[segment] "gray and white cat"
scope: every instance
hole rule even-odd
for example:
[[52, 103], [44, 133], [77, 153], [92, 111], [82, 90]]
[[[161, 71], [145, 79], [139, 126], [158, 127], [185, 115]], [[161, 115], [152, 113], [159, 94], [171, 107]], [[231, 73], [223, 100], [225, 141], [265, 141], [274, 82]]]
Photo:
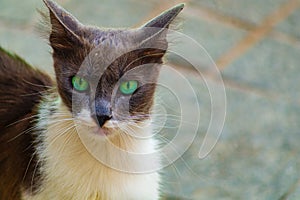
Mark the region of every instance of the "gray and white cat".
[[[157, 142], [152, 136], [152, 129], [148, 122], [152, 106], [159, 69], [168, 46], [166, 29], [183, 8], [183, 4], [177, 5], [151, 20], [141, 27], [132, 29], [104, 29], [83, 25], [70, 14], [51, 0], [43, 0], [50, 12], [51, 29], [49, 39], [53, 52], [53, 56], [56, 79], [52, 80], [48, 75], [33, 68], [17, 56], [11, 54], [0, 48], [0, 199], [27, 200], [83, 200], [158, 199], [161, 182], [159, 172], [148, 170], [152, 168], [158, 168], [160, 164], [159, 156], [152, 157], [150, 162], [134, 158], [129, 155], [152, 153], [156, 150]], [[135, 169], [139, 171], [145, 169], [149, 173], [133, 173]]]

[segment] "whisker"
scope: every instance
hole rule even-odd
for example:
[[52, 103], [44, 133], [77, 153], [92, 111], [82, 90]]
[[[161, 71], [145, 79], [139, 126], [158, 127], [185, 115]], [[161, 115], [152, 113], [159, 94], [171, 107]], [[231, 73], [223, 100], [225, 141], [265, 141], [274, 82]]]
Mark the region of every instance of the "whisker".
[[[56, 140], [62, 136], [70, 130], [71, 129], [76, 127], [72, 124], [70, 124], [72, 125], [67, 128], [62, 132], [55, 136], [51, 142], [50, 142], [48, 146], [50, 147], [52, 145], [56, 142]], [[60, 129], [59, 131], [61, 131]]]
[[[182, 157], [181, 155], [179, 158], [183, 163], [186, 167], [191, 174], [192, 172], [192, 175], [196, 177], [201, 178], [198, 174], [193, 171], [193, 170], [189, 165]], [[170, 144], [170, 145], [174, 151], [178, 154], [180, 153], [176, 150], [176, 148], [173, 143], [174, 142], [170, 141], [166, 138], [164, 136], [158, 135], [162, 140], [165, 140], [163, 141], [167, 143], [165, 144]]]
[[29, 167], [33, 159], [36, 154], [36, 150], [32, 155], [27, 166], [22, 180], [24, 181], [26, 176], [29, 169]]
[[27, 80], [23, 79], [22, 81], [33, 86], [46, 88], [50, 88], [50, 89], [54, 87], [51, 86], [44, 85], [38, 84], [37, 84], [30, 82]]
[[35, 93], [31, 93], [20, 95], [22, 97], [32, 96], [36, 95], [40, 95], [43, 93], [41, 92], [37, 92]]
[[39, 164], [41, 162], [41, 158], [39, 158], [35, 166], [32, 177], [31, 178], [31, 195], [33, 192], [33, 187], [34, 183], [33, 185], [35, 175]]
[[[182, 193], [182, 189], [183, 187], [180, 179], [181, 175], [179, 170], [174, 163], [172, 163], [168, 166], [171, 166], [175, 175], [175, 176], [177, 180], [178, 181], [173, 181], [172, 183], [174, 184], [175, 182], [178, 191], [180, 192], [178, 193]], [[164, 154], [163, 155], [164, 157], [168, 157]], [[170, 161], [169, 159], [168, 161]]]
[[[68, 143], [70, 142], [73, 132], [72, 133], [72, 134], [67, 135], [67, 137], [64, 142], [61, 148], [60, 152], [63, 152]], [[69, 128], [71, 129], [75, 127], [75, 126], [71, 127]], [[65, 131], [67, 132], [70, 130]], [[61, 134], [60, 137], [62, 136]], [[72, 129], [71, 131], [73, 131]]]
[[30, 132], [36, 128], [34, 125], [33, 127], [31, 127], [23, 131], [14, 137], [8, 140], [7, 142], [11, 142], [19, 137], [24, 134], [26, 134]]
[[37, 117], [39, 115], [35, 115], [28, 117], [18, 120], [7, 125], [6, 128], [7, 128], [20, 122], [30, 119]]

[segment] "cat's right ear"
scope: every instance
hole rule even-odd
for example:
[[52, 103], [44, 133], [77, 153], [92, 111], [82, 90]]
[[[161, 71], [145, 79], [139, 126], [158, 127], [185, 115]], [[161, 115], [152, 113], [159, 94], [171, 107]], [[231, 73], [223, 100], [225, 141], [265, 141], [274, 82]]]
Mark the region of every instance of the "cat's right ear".
[[77, 45], [81, 45], [81, 41], [80, 31], [82, 26], [81, 24], [78, 20], [65, 10], [54, 2], [50, 0], [43, 0], [46, 6], [48, 7], [49, 11], [51, 27], [51, 32], [49, 37], [50, 43], [54, 51], [54, 52], [58, 52], [71, 50], [74, 49], [74, 45], [79, 46]]

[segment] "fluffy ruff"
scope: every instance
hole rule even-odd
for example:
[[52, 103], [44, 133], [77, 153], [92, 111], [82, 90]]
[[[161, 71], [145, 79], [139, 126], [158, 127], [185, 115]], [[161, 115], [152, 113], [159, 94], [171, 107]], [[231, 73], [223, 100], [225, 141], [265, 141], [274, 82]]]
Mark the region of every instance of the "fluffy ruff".
[[[94, 200], [145, 199], [154, 200], [159, 198], [160, 175], [156, 172], [136, 174], [122, 171], [111, 168], [97, 159], [90, 150], [98, 150], [94, 152], [101, 152], [105, 157], [122, 164], [128, 168], [133, 169], [137, 166], [141, 167], [147, 164], [137, 160], [126, 160], [116, 151], [112, 150], [112, 146], [128, 151], [136, 153], [147, 153], [154, 152], [157, 144], [156, 140], [152, 137], [145, 140], [133, 137], [119, 129], [115, 128], [108, 128], [112, 132], [109, 137], [100, 136], [92, 133], [91, 125], [84, 123], [75, 123], [71, 113], [58, 96], [48, 97], [40, 106], [38, 129], [43, 131], [38, 137], [36, 153], [38, 157], [38, 162], [41, 167], [35, 171], [40, 174], [42, 178], [42, 184], [39, 190], [33, 194], [29, 191], [23, 191], [23, 200], [45, 200], [49, 199], [68, 200]], [[135, 126], [130, 128], [136, 134], [145, 136], [151, 134], [151, 126]], [[159, 165], [159, 158], [154, 158], [152, 165], [158, 167]], [[84, 137], [83, 139], [78, 132], [81, 132]]]

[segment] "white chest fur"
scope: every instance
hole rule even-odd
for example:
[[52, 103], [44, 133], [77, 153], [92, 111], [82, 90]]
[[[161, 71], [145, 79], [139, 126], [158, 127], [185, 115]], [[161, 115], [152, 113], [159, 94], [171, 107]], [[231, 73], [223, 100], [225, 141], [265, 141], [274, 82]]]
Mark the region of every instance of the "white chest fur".
[[[35, 195], [31, 195], [25, 192], [23, 195], [23, 200], [115, 200], [126, 200], [145, 199], [154, 200], [159, 198], [159, 186], [160, 178], [158, 173], [138, 174], [134, 174], [117, 171], [102, 164], [89, 153], [76, 132], [76, 129], [72, 128], [72, 123], [69, 119], [71, 118], [71, 113], [59, 102], [56, 103], [60, 106], [58, 114], [54, 114], [52, 118], [40, 123], [39, 126], [48, 128], [39, 136], [40, 144], [37, 151], [39, 159], [43, 164], [41, 169], [41, 173], [43, 177], [42, 185], [39, 192]], [[140, 148], [142, 152], [155, 150], [155, 139], [148, 140], [140, 144], [135, 144], [136, 148]], [[113, 155], [109, 152], [102, 152], [115, 159], [120, 159], [117, 154]], [[124, 165], [133, 165], [142, 163], [124, 163]]]

